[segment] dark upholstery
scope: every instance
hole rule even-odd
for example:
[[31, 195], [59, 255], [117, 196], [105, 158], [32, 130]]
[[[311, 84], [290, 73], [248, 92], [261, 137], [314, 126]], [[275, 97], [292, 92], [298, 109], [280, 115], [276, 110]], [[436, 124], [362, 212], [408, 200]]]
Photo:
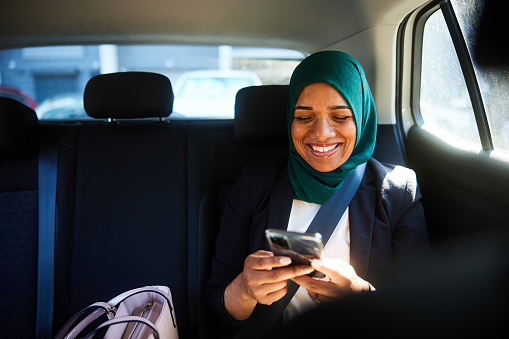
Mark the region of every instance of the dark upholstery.
[[24, 151], [27, 144], [27, 139], [28, 129], [36, 124], [38, 119], [35, 111], [21, 103], [13, 99], [2, 97], [0, 97], [0, 159], [12, 158], [17, 156]]
[[[69, 225], [59, 225], [60, 229], [67, 232], [67, 247], [64, 239], [59, 239], [60, 244], [59, 257], [68, 258], [62, 261], [57, 283], [64, 288], [55, 290], [57, 306], [55, 324], [58, 329], [78, 310], [96, 301], [103, 301], [129, 289], [147, 285], [168, 285], [172, 292], [180, 334], [185, 338], [188, 331], [187, 256], [187, 172], [187, 122], [131, 121], [122, 121], [116, 124], [88, 123], [74, 133], [76, 158], [74, 187], [69, 184], [75, 202], [74, 215]], [[135, 88], [139, 83], [138, 73], [123, 77], [124, 73], [105, 75], [91, 79], [85, 99], [85, 106], [111, 117], [133, 118], [156, 117], [168, 115], [172, 105], [163, 109], [174, 98], [169, 85], [159, 77], [142, 76], [141, 85], [146, 86], [141, 95], [127, 99], [129, 103], [118, 101], [118, 89], [111, 83], [122, 80], [123, 88]], [[151, 99], [147, 100], [146, 93], [150, 92]], [[114, 115], [105, 114], [109, 111], [115, 111]]]
[[35, 335], [35, 320], [37, 300], [36, 296], [37, 292], [38, 210], [37, 190], [32, 191], [0, 192], [0, 306], [0, 338], [29, 338]]
[[238, 142], [246, 144], [258, 145], [263, 144], [264, 146], [278, 144], [276, 145], [288, 144], [288, 136], [286, 116], [287, 106], [288, 86], [284, 85], [267, 85], [265, 86], [256, 86], [243, 88], [237, 93], [235, 105], [235, 115], [234, 128], [235, 138]]
[[81, 132], [78, 144], [76, 191], [75, 196], [76, 202], [70, 286], [70, 308], [72, 314], [87, 305], [99, 300], [106, 300], [128, 289], [153, 284], [167, 285], [172, 289], [179, 325], [184, 331], [187, 317], [187, 207], [186, 163], [185, 125], [176, 124], [93, 126], [85, 126]]
[[37, 300], [36, 296], [37, 284], [38, 232], [37, 149], [32, 141], [32, 128], [37, 124], [37, 117], [34, 111], [26, 106], [12, 99], [0, 97], [0, 306], [0, 338], [30, 338], [35, 336], [35, 323]]
[[104, 74], [96, 76], [89, 80], [85, 89], [84, 96], [84, 107], [87, 114], [94, 118], [132, 119], [136, 118], [165, 117], [169, 116], [172, 111], [173, 105], [173, 96], [172, 87], [169, 79], [161, 74], [145, 72], [127, 72], [123, 73]]

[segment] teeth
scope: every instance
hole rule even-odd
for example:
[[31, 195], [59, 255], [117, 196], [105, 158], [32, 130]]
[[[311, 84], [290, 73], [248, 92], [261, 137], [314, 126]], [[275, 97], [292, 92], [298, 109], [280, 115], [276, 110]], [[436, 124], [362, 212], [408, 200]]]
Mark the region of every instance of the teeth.
[[335, 145], [324, 147], [311, 146], [314, 151], [321, 152], [321, 153], [330, 151], [334, 149], [339, 145], [337, 144]]

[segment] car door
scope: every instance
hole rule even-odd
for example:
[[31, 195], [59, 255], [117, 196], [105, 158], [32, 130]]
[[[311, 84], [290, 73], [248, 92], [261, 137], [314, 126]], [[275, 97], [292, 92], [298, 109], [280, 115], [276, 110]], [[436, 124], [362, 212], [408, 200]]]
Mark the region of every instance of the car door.
[[497, 11], [495, 2], [483, 1], [450, 0], [432, 2], [408, 16], [399, 33], [398, 114], [404, 137], [409, 166], [416, 170], [423, 194], [423, 198], [430, 238], [434, 245], [464, 236], [488, 232], [498, 232], [508, 230], [509, 223], [509, 70], [498, 62], [490, 62], [501, 59], [494, 53], [486, 55], [486, 51], [496, 51], [498, 48], [478, 49], [495, 41], [501, 44], [505, 42], [482, 33], [494, 23], [488, 15]]

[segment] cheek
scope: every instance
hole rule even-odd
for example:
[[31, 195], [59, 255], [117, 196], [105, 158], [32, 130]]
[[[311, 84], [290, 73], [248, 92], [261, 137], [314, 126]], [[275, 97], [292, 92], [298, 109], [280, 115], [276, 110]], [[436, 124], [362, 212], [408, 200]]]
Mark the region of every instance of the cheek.
[[301, 138], [302, 140], [303, 134], [302, 130], [297, 124], [293, 123], [292, 122], [290, 133], [291, 131], [291, 136], [293, 144], [296, 149], [298, 149], [300, 142]]
[[347, 139], [349, 139], [349, 141], [355, 145], [357, 137], [357, 132], [356, 128], [355, 123], [352, 123], [348, 128], [344, 130], [344, 134]]

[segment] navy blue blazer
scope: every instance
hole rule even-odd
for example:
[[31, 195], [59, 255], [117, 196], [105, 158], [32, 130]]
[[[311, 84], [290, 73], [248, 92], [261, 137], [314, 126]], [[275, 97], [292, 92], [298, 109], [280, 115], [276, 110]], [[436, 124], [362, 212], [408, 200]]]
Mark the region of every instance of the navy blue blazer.
[[[382, 164], [372, 158], [367, 163], [365, 174], [359, 187], [349, 206], [350, 244], [350, 263], [358, 275], [377, 287], [389, 278], [392, 274], [421, 263], [423, 258], [429, 258], [429, 246], [420, 193], [414, 172], [404, 167]], [[268, 306], [258, 304], [250, 318], [245, 321], [237, 322], [228, 317], [221, 305], [222, 294], [227, 285], [242, 271], [245, 258], [260, 249], [270, 250], [263, 231], [268, 227], [286, 229], [288, 224], [294, 192], [288, 176], [287, 158], [269, 164], [246, 167], [233, 188], [225, 208], [212, 265], [212, 273], [207, 286], [207, 296], [214, 313], [220, 316], [226, 327], [242, 327], [242, 336], [262, 337], [280, 316], [287, 302], [282, 300]]]

